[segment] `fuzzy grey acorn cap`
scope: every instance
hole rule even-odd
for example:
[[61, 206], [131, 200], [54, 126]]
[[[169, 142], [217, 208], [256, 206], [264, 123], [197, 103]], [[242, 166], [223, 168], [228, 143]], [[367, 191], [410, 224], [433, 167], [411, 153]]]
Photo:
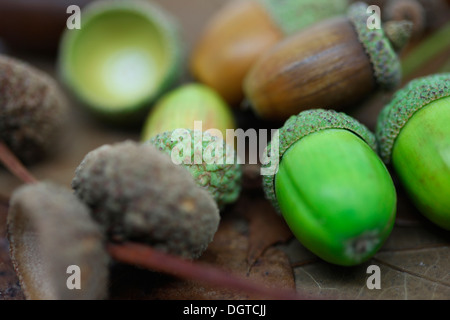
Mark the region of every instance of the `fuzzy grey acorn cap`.
[[6, 56], [0, 55], [0, 137], [22, 161], [28, 163], [37, 161], [49, 153], [55, 146], [55, 141], [59, 136], [65, 120], [67, 112], [66, 100], [56, 82], [48, 75], [21, 61]]
[[[109, 257], [104, 247], [103, 236], [98, 225], [91, 217], [88, 209], [69, 189], [49, 183], [36, 183], [18, 188], [12, 195], [7, 223], [11, 257], [23, 290], [27, 299], [55, 299], [59, 300], [86, 299], [102, 299], [107, 297], [108, 291], [108, 269]], [[69, 275], [67, 271], [68, 267], [73, 265], [80, 267], [81, 283], [80, 290], [71, 290], [66, 286]]]
[[151, 145], [127, 141], [110, 145], [106, 145], [88, 153], [77, 169], [72, 184], [77, 196], [91, 208], [94, 219], [98, 221], [112, 240], [122, 241], [126, 240], [143, 242], [163, 251], [187, 258], [197, 258], [208, 246], [217, 230], [220, 218], [218, 209], [214, 200], [208, 193], [197, 186], [189, 172], [184, 168], [172, 163], [171, 158]]
[[272, 166], [272, 157], [278, 157], [278, 165], [272, 174], [263, 175], [263, 186], [266, 197], [279, 212], [280, 212], [276, 197], [275, 186], [275, 176], [284, 154], [293, 144], [310, 134], [328, 129], [344, 129], [349, 131], [360, 137], [364, 141], [376, 152], [376, 139], [372, 132], [366, 127], [353, 118], [341, 112], [337, 112], [333, 110], [315, 109], [304, 111], [297, 115], [291, 116], [279, 130], [278, 134], [279, 140], [278, 146], [274, 147], [272, 140], [268, 145], [264, 153], [263, 165], [263, 169]]
[[[187, 163], [181, 163], [191, 173], [198, 185], [208, 191], [214, 198], [221, 209], [227, 204], [235, 202], [239, 196], [241, 190], [242, 170], [235, 156], [235, 151], [221, 139], [206, 132], [197, 131], [186, 129], [182, 129], [180, 135], [176, 135], [176, 131], [169, 131], [159, 134], [148, 141], [160, 150], [170, 155], [175, 147], [183, 146], [183, 150], [190, 149], [191, 153], [187, 158]], [[205, 159], [209, 154], [211, 159]], [[220, 146], [222, 150], [215, 150]], [[196, 143], [197, 139], [202, 143]], [[196, 159], [197, 155], [200, 159]]]

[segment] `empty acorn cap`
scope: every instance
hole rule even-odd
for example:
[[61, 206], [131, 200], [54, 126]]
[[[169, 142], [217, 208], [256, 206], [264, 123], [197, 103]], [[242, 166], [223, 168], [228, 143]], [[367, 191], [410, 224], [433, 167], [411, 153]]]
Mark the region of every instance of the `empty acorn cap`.
[[[383, 28], [377, 29], [378, 28], [370, 29], [366, 23], [372, 14], [367, 12], [368, 4], [361, 2], [356, 2], [349, 7], [348, 16], [353, 24], [358, 35], [359, 40], [364, 47], [373, 65], [376, 81], [381, 88], [388, 89], [392, 89], [399, 85], [401, 78], [401, 65], [398, 57], [392, 45]], [[401, 42], [406, 43], [405, 39], [410, 37], [411, 28], [394, 28], [391, 23], [390, 30], [390, 35], [391, 39], [402, 39]], [[396, 31], [401, 32], [401, 37], [395, 34]], [[405, 25], [407, 22], [395, 22]], [[401, 45], [400, 40], [395, 45]]]
[[19, 158], [26, 163], [30, 163], [40, 160], [52, 151], [60, 134], [67, 116], [67, 102], [62, 92], [55, 81], [48, 75], [26, 63], [0, 54], [0, 137]]
[[[188, 161], [180, 163], [192, 174], [197, 184], [209, 192], [214, 198], [221, 209], [227, 204], [235, 202], [239, 196], [241, 189], [242, 170], [240, 165], [237, 161], [234, 150], [220, 138], [209, 133], [185, 129], [180, 131], [179, 134], [175, 131], [168, 131], [157, 135], [148, 141], [166, 154], [171, 155], [175, 147], [184, 148], [181, 150], [190, 150], [190, 156], [186, 156], [183, 152], [183, 159]], [[212, 156], [207, 160], [209, 152]]]
[[430, 103], [438, 99], [450, 96], [450, 73], [442, 73], [416, 79], [411, 81], [403, 88], [396, 93], [391, 101], [382, 111], [379, 116], [376, 135], [377, 137], [379, 148], [378, 152], [385, 163], [389, 163], [391, 159], [392, 150], [396, 139], [402, 129], [408, 121], [416, 112]]
[[[351, 117], [341, 112], [337, 112], [333, 110], [313, 109], [302, 112], [298, 115], [292, 116], [287, 120], [283, 127], [279, 129], [279, 144], [274, 149], [273, 142], [269, 143], [264, 154], [263, 165], [263, 169], [272, 165], [272, 157], [278, 157], [277, 163], [280, 163], [284, 153], [295, 143], [309, 134], [328, 129], [345, 129], [352, 132], [358, 136], [370, 146], [376, 152], [376, 140], [374, 135], [363, 125]], [[277, 167], [272, 174], [263, 175], [263, 185], [267, 200], [270, 200], [274, 207], [279, 211], [279, 207], [276, 199], [275, 184], [275, 177], [278, 167]], [[275, 151], [274, 155], [270, 154]]]
[[112, 241], [123, 241], [127, 240], [147, 243], [160, 250], [187, 258], [198, 258], [212, 240], [220, 220], [219, 211], [214, 200], [208, 192], [197, 186], [189, 172], [184, 168], [174, 164], [169, 156], [149, 144], [142, 144], [130, 141], [106, 145], [89, 152], [76, 170], [72, 185], [76, 195], [92, 209], [93, 218], [98, 221]]
[[[27, 299], [53, 300], [90, 299], [102, 299], [107, 297], [108, 266], [109, 258], [104, 248], [103, 237], [98, 225], [92, 220], [88, 209], [69, 189], [49, 183], [38, 183], [22, 186], [13, 193], [11, 200], [7, 223], [7, 228], [11, 257], [25, 295]], [[71, 266], [79, 267], [80, 281], [80, 290], [70, 290], [67, 285], [70, 275], [68, 271]]]
[[94, 2], [82, 9], [82, 29], [66, 30], [61, 41], [59, 57], [59, 68], [62, 79], [78, 98], [96, 115], [115, 124], [127, 124], [142, 120], [142, 116], [146, 114], [152, 103], [167, 89], [173, 84], [180, 72], [182, 49], [177, 22], [171, 15], [153, 2], [133, 0], [127, 1], [103, 1]]

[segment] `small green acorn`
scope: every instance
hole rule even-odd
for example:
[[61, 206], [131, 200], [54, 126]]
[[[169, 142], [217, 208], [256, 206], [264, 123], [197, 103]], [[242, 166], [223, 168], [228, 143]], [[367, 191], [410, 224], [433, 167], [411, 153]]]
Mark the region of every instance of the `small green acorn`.
[[170, 14], [152, 2], [139, 0], [123, 1], [110, 1], [100, 0], [83, 8], [81, 30], [65, 30], [61, 40], [59, 56], [59, 71], [66, 86], [96, 115], [117, 124], [126, 124], [141, 121], [155, 100], [172, 85], [179, 75], [182, 55], [182, 48], [177, 22]]
[[443, 73], [416, 79], [412, 81], [396, 93], [391, 101], [380, 114], [378, 121], [376, 134], [379, 146], [379, 152], [385, 163], [392, 165], [411, 198], [423, 215], [437, 225], [450, 231], [450, 73]]
[[242, 169], [236, 158], [234, 149], [229, 146], [224, 140], [207, 132], [182, 129], [180, 130], [170, 131], [159, 134], [149, 140], [149, 143], [154, 145], [160, 150], [170, 155], [175, 163], [180, 164], [187, 168], [192, 175], [197, 184], [208, 191], [216, 201], [219, 207], [222, 208], [227, 204], [231, 204], [237, 200], [241, 191]]
[[148, 116], [142, 132], [142, 141], [146, 141], [160, 133], [177, 129], [182, 128], [190, 129], [194, 130], [196, 120], [201, 126], [201, 130], [204, 131], [211, 129], [216, 129], [220, 131], [220, 136], [225, 138], [227, 135], [227, 129], [235, 129], [236, 127], [234, 116], [228, 104], [222, 99], [220, 95], [206, 85], [195, 83], [182, 85], [182, 86], [164, 95], [156, 104]]
[[[279, 131], [279, 145], [273, 139], [267, 148], [263, 168], [269, 168], [279, 154], [279, 165], [262, 179], [266, 196], [283, 216], [293, 233], [304, 246], [324, 260], [335, 264], [347, 266], [359, 264], [373, 256], [382, 245], [392, 230], [396, 211], [396, 191], [388, 171], [376, 153], [376, 141], [374, 136], [366, 127], [347, 115], [329, 110], [316, 109], [303, 112], [296, 116], [292, 116]], [[267, 156], [274, 152], [269, 162]]]

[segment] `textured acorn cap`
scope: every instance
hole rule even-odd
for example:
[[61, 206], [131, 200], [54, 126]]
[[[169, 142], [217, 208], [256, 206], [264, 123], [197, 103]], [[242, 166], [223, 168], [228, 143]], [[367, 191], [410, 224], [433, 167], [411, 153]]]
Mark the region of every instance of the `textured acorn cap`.
[[[356, 2], [349, 7], [348, 13], [348, 17], [353, 24], [358, 35], [359, 40], [364, 47], [372, 63], [376, 80], [380, 87], [386, 89], [392, 89], [399, 85], [401, 78], [401, 65], [397, 55], [389, 39], [386, 35], [383, 29], [369, 29], [367, 25], [368, 18], [373, 14], [367, 12], [368, 4], [361, 2]], [[405, 38], [409, 38], [410, 34], [396, 37], [395, 33], [390, 36], [395, 39], [401, 39], [405, 43]], [[399, 28], [396, 30], [403, 32], [408, 30], [405, 28]]]
[[[262, 168], [269, 168], [272, 164], [272, 160], [268, 158], [278, 157], [278, 161], [277, 166], [272, 173], [263, 176], [263, 186], [267, 200], [270, 200], [274, 207], [279, 211], [278, 203], [276, 198], [275, 185], [275, 176], [284, 154], [293, 144], [310, 134], [324, 130], [331, 129], [344, 129], [354, 133], [364, 141], [376, 152], [376, 141], [375, 137], [368, 128], [363, 125], [353, 118], [341, 112], [337, 112], [333, 110], [315, 109], [311, 109], [290, 117], [278, 131], [279, 137], [279, 141], [278, 150], [272, 146], [274, 142], [269, 143], [265, 151]], [[274, 151], [275, 155], [270, 154]]]
[[349, 0], [288, 0], [280, 2], [279, 0], [260, 0], [260, 2], [266, 9], [272, 18], [285, 34], [289, 35], [321, 20], [337, 15], [344, 14], [349, 4]]
[[[27, 299], [59, 299], [63, 300], [80, 299], [102, 299], [107, 297], [108, 291], [108, 269], [109, 257], [104, 247], [103, 236], [98, 225], [91, 217], [88, 209], [69, 189], [50, 183], [38, 183], [30, 185], [26, 185], [15, 190], [11, 198], [10, 207], [7, 220], [7, 231], [12, 261], [19, 278], [22, 288]], [[80, 267], [81, 283], [81, 290], [70, 290], [67, 286], [67, 281], [71, 274], [67, 273], [68, 267], [74, 265]]]
[[402, 129], [408, 121], [417, 111], [426, 106], [435, 100], [450, 96], [450, 73], [442, 73], [420, 78], [411, 81], [403, 88], [396, 92], [391, 101], [382, 111], [379, 116], [377, 126], [376, 135], [378, 143], [378, 152], [385, 163], [390, 163], [393, 147], [396, 139]]
[[93, 218], [98, 221], [110, 238], [119, 241], [129, 240], [147, 243], [158, 249], [187, 258], [196, 258], [203, 252], [211, 241], [218, 227], [220, 217], [216, 203], [206, 191], [198, 187], [187, 170], [172, 163], [170, 157], [149, 144], [142, 144], [130, 141], [106, 145], [89, 152], [77, 169], [72, 184], [76, 194], [82, 201], [92, 208]]
[[65, 30], [60, 45], [58, 67], [63, 82], [84, 105], [95, 115], [102, 119], [118, 125], [127, 125], [140, 122], [150, 108], [152, 103], [173, 85], [180, 75], [184, 48], [180, 36], [179, 24], [175, 17], [152, 1], [136, 0], [123, 1], [119, 0], [96, 0], [82, 9], [81, 30]]
[[57, 84], [50, 76], [26, 63], [0, 54], [0, 137], [22, 161], [29, 163], [37, 161], [49, 154], [55, 147], [56, 141], [61, 132], [68, 110], [65, 98]]
[[[183, 134], [177, 134], [177, 131], [169, 131], [159, 134], [148, 141], [160, 150], [170, 155], [175, 147], [183, 147], [183, 150], [192, 150], [189, 156], [182, 155], [188, 161], [183, 161], [182, 165], [189, 170], [197, 184], [209, 192], [217, 202], [219, 208], [223, 208], [227, 204], [235, 202], [239, 196], [241, 189], [242, 170], [240, 165], [237, 161], [234, 150], [220, 138], [207, 132], [202, 132], [185, 129], [179, 132]], [[210, 152], [212, 156], [210, 160], [205, 158]], [[216, 146], [218, 146], [222, 149], [216, 154]], [[201, 140], [201, 144], [196, 142]]]

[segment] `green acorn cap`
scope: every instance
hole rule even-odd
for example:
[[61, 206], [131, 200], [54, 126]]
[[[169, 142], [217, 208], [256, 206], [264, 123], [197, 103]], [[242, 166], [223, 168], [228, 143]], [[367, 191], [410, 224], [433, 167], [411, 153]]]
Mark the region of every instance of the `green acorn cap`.
[[450, 96], [450, 73], [442, 73], [420, 78], [413, 80], [400, 90], [396, 92], [392, 100], [382, 111], [379, 116], [377, 126], [376, 135], [379, 147], [378, 152], [385, 163], [389, 163], [391, 159], [392, 151], [395, 141], [402, 129], [408, 121], [416, 112], [430, 103], [438, 99]]
[[153, 2], [138, 0], [123, 1], [113, 0], [99, 0], [83, 8], [81, 29], [66, 30], [61, 39], [58, 65], [62, 80], [78, 99], [84, 103], [94, 115], [117, 124], [127, 124], [141, 121], [155, 100], [159, 98], [173, 84], [180, 74], [182, 59], [182, 48], [178, 23], [174, 17]]
[[[220, 138], [212, 135], [208, 132], [203, 132], [186, 129], [182, 129], [178, 132], [176, 131], [168, 131], [157, 135], [148, 141], [166, 154], [172, 155], [173, 148], [183, 146], [192, 152], [188, 155], [183, 155], [183, 160], [181, 164], [189, 170], [197, 184], [208, 191], [216, 201], [219, 207], [222, 208], [227, 204], [235, 202], [239, 196], [241, 189], [242, 169], [235, 156], [235, 151]], [[220, 146], [222, 150], [216, 155], [216, 146]], [[210, 153], [212, 157], [210, 159], [206, 158]], [[201, 144], [197, 142], [201, 140]]]
[[[388, 89], [392, 89], [399, 85], [401, 78], [401, 65], [399, 59], [389, 38], [383, 29], [368, 29], [367, 22], [372, 13], [367, 13], [368, 4], [361, 2], [356, 2], [349, 7], [348, 13], [348, 17], [354, 26], [357, 33], [359, 40], [363, 45], [373, 65], [376, 81], [381, 88]], [[401, 28], [396, 28], [391, 24], [389, 27], [389, 32], [394, 32], [390, 36], [396, 44], [396, 46], [404, 45], [409, 38], [411, 30], [411, 25], [408, 29], [405, 25], [405, 22], [401, 21]], [[401, 35], [394, 34], [398, 31]]]
[[282, 1], [278, 0], [260, 0], [261, 4], [267, 9], [272, 18], [284, 33], [288, 35], [307, 27], [321, 20], [337, 15], [344, 14], [349, 4], [349, 0], [286, 0]]
[[[344, 129], [352, 132], [358, 136], [370, 146], [376, 152], [376, 140], [374, 135], [363, 125], [353, 118], [343, 113], [332, 110], [317, 109], [313, 109], [302, 112], [295, 116], [291, 116], [286, 122], [283, 127], [279, 129], [279, 140], [278, 153], [272, 146], [273, 142], [269, 143], [264, 154], [263, 164], [262, 168], [270, 167], [272, 161], [267, 157], [278, 157], [278, 166], [281, 161], [284, 154], [292, 145], [306, 136], [313, 133], [328, 129]], [[277, 202], [275, 188], [275, 177], [278, 167], [277, 167], [272, 174], [263, 175], [263, 186], [267, 199], [270, 200], [274, 207], [279, 211], [279, 207]], [[272, 151], [277, 154], [271, 155]]]

